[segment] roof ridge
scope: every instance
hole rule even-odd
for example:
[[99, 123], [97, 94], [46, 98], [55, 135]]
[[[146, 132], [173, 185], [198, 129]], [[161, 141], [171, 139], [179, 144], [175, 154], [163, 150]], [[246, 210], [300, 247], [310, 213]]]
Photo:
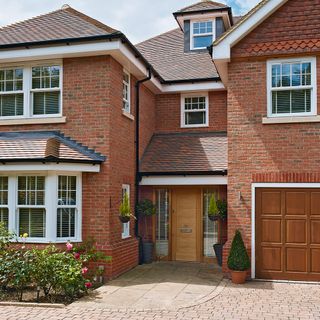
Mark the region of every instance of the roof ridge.
[[178, 12], [182, 12], [191, 8], [201, 3], [208, 2], [214, 5], [220, 6], [223, 7], [228, 7], [228, 5], [226, 4], [213, 1], [209, 0], [205, 0], [203, 1], [199, 1], [191, 5], [185, 7], [177, 11]]
[[160, 37], [170, 33], [174, 31], [180, 30], [180, 28], [178, 27], [173, 29], [172, 29], [168, 31], [162, 33], [150, 38], [145, 40], [141, 42], [136, 44], [135, 46], [139, 46], [145, 44], [145, 43], [155, 39], [160, 38]]

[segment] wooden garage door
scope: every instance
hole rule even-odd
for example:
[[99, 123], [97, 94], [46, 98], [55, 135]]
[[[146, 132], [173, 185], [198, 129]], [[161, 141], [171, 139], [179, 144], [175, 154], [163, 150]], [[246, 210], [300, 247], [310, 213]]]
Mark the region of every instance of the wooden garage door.
[[320, 281], [320, 189], [257, 189], [256, 196], [256, 274], [257, 278], [270, 279]]

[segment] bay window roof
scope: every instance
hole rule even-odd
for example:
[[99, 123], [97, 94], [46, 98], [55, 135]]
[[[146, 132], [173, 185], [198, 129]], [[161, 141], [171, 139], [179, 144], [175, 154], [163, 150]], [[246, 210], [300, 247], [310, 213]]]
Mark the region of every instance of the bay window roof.
[[0, 162], [4, 163], [9, 162], [47, 162], [86, 163], [99, 164], [105, 161], [105, 157], [91, 149], [88, 148], [66, 136], [62, 133], [58, 131], [30, 131], [26, 132], [0, 132]]

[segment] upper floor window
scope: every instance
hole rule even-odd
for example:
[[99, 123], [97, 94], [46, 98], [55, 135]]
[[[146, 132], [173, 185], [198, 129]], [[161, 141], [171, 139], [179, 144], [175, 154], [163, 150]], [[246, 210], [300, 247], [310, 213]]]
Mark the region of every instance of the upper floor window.
[[128, 113], [130, 113], [131, 109], [130, 102], [130, 74], [126, 71], [124, 69], [123, 74], [123, 110]]
[[214, 21], [199, 21], [195, 22], [192, 22], [191, 33], [191, 49], [205, 49], [213, 43], [214, 37]]
[[0, 119], [22, 118], [62, 116], [62, 104], [61, 89], [62, 69], [61, 65], [54, 64], [34, 65], [30, 64], [11, 68], [7, 67], [0, 69]]
[[209, 114], [208, 105], [209, 105], [208, 100], [208, 94], [202, 94], [200, 95], [182, 95], [181, 102], [181, 127], [203, 127], [208, 126], [209, 122], [208, 112]]
[[287, 116], [316, 115], [316, 60], [313, 58], [308, 58], [306, 59], [302, 59], [276, 60], [268, 62], [268, 116]]

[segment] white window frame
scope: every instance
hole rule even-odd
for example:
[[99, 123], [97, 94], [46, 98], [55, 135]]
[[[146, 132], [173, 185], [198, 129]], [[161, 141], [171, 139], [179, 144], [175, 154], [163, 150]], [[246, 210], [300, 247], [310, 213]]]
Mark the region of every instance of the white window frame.
[[[209, 96], [208, 92], [196, 92], [198, 93], [181, 94], [181, 128], [195, 128], [208, 127], [209, 125]], [[206, 114], [205, 120], [206, 120], [204, 124], [195, 124], [189, 125], [185, 124], [186, 116], [185, 118], [186, 113], [193, 112], [200, 112], [203, 110], [199, 110], [189, 111], [191, 110], [186, 111], [185, 108], [185, 99], [188, 98], [193, 98], [195, 97], [205, 97], [206, 102], [206, 106], [204, 110]]]
[[[8, 189], [7, 204], [0, 204], [0, 210], [3, 209], [7, 209], [8, 211], [8, 227], [9, 225], [9, 215], [10, 217], [9, 212], [9, 177], [8, 179]], [[4, 190], [0, 189], [0, 191], [7, 191], [5, 190]], [[1, 222], [1, 218], [0, 216], [0, 220]]]
[[[268, 118], [294, 117], [309, 116], [315, 116], [317, 113], [317, 61], [315, 57], [301, 57], [303, 58], [280, 59], [267, 60], [267, 114]], [[272, 88], [272, 66], [278, 64], [283, 64], [286, 63], [311, 63], [311, 86], [296, 86], [282, 87]], [[311, 112], [290, 113], [272, 114], [272, 91], [285, 91], [302, 90], [305, 89], [311, 89]]]
[[[19, 232], [19, 208], [17, 196], [18, 196], [18, 176], [45, 176], [45, 202], [44, 206], [37, 206], [46, 209], [46, 225], [45, 238], [34, 238], [28, 237], [26, 240], [27, 243], [64, 243], [68, 241], [78, 242], [82, 242], [82, 174], [73, 172], [61, 171], [43, 171], [45, 172], [36, 171], [27, 173], [15, 172], [1, 172], [1, 176], [8, 177], [8, 188], [9, 192], [8, 197], [9, 219], [9, 230], [18, 236], [18, 241], [22, 241]], [[75, 224], [75, 237], [69, 238], [57, 238], [57, 220], [58, 198], [58, 176], [77, 176], [77, 188], [76, 215], [77, 213]], [[35, 208], [36, 206], [29, 206]]]
[[[199, 19], [190, 21], [190, 49], [193, 50], [198, 50], [207, 49], [207, 47], [195, 47], [194, 44], [194, 39], [195, 37], [210, 36], [212, 35], [212, 44], [215, 40], [216, 36], [216, 18], [208, 18], [204, 19]], [[212, 22], [212, 32], [208, 33], [198, 34], [194, 34], [194, 25], [195, 23], [199, 23], [202, 22]]]
[[126, 82], [123, 78], [123, 92], [124, 90], [125, 85], [127, 88], [128, 99], [125, 99], [124, 94], [123, 95], [123, 102], [127, 104], [128, 108], [122, 108], [123, 112], [128, 113], [126, 114], [131, 114], [131, 76], [129, 72], [127, 70], [123, 69], [123, 74], [127, 75], [129, 80], [129, 82]]
[[[0, 122], [3, 120], [34, 119], [57, 118], [62, 117], [63, 111], [63, 63], [61, 59], [59, 60], [41, 61], [25, 63], [15, 64], [0, 65], [0, 70], [15, 69], [23, 69], [23, 91], [18, 91], [10, 92], [10, 94], [18, 93], [23, 94], [24, 103], [23, 108], [23, 116], [10, 116], [0, 117]], [[32, 99], [33, 95], [32, 92], [55, 92], [60, 91], [60, 112], [56, 114], [40, 115], [33, 115], [33, 103]], [[59, 88], [32, 89], [32, 67], [40, 67], [42, 66], [60, 66], [60, 71]], [[5, 92], [2, 94], [6, 94]]]
[[[121, 237], [122, 239], [126, 239], [131, 237], [130, 232], [130, 221], [126, 223], [122, 223], [122, 232]], [[122, 186], [121, 201], [123, 201], [123, 194], [124, 190], [128, 195], [129, 201], [130, 204], [130, 185], [128, 184], [123, 184]]]

